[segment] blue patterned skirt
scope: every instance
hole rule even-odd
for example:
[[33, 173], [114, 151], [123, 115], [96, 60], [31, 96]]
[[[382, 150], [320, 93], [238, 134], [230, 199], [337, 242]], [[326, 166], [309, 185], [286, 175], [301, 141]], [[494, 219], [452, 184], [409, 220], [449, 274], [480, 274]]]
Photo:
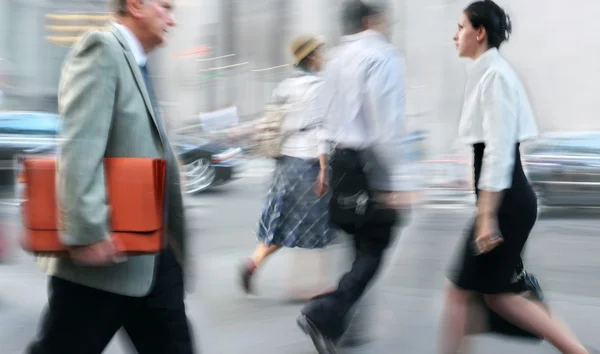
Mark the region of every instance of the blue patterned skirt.
[[258, 225], [257, 238], [267, 246], [276, 245], [292, 248], [296, 247], [308, 249], [323, 248], [331, 242], [335, 235], [334, 229], [330, 224], [328, 212], [328, 205], [330, 197], [330, 191], [320, 197], [315, 193], [314, 188], [320, 169], [319, 160], [307, 160], [285, 156], [277, 160], [272, 183], [267, 196]]

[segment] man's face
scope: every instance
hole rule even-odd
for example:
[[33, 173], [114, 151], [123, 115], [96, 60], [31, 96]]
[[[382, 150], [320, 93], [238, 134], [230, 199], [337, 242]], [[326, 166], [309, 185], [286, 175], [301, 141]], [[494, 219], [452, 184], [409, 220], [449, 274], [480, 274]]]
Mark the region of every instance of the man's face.
[[140, 17], [141, 23], [146, 39], [148, 49], [152, 49], [162, 45], [166, 42], [169, 29], [175, 25], [175, 19], [172, 13], [173, 7], [173, 0], [145, 0], [140, 10]]

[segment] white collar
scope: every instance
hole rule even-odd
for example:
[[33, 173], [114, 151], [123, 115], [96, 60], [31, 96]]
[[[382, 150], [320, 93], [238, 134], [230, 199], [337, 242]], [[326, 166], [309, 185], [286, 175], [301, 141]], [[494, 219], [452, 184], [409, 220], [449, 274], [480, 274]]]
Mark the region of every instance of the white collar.
[[380, 33], [376, 31], [372, 30], [368, 30], [362, 31], [354, 34], [342, 36], [341, 41], [353, 41], [358, 40], [369, 37], [373, 37], [384, 38], [383, 34]]
[[147, 56], [143, 49], [143, 48], [139, 40], [133, 33], [130, 29], [123, 25], [115, 22], [113, 24], [117, 27], [124, 37], [139, 67], [140, 66], [144, 66], [147, 61]]
[[482, 69], [487, 69], [491, 63], [499, 56], [499, 52], [497, 48], [490, 48], [471, 63], [469, 67], [469, 71], [472, 71]]

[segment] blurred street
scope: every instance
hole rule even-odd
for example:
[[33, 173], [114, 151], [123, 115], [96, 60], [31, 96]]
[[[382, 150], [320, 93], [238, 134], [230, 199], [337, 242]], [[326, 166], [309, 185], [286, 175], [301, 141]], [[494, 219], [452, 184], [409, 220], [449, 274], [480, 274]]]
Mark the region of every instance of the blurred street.
[[[255, 242], [253, 231], [269, 181], [270, 165], [269, 161], [251, 161], [239, 180], [188, 199], [188, 215], [193, 234], [197, 276], [196, 291], [188, 296], [189, 312], [202, 354], [276, 354], [307, 354], [315, 352], [308, 339], [296, 328], [295, 321], [300, 305], [287, 302], [284, 295], [293, 268], [303, 276], [321, 271], [304, 252], [284, 250], [268, 261], [258, 274], [256, 286], [258, 297], [246, 297], [238, 286], [237, 271], [238, 260], [252, 252]], [[370, 331], [376, 340], [362, 349], [348, 352], [425, 354], [435, 352], [438, 315], [440, 313], [445, 271], [471, 212], [469, 207], [447, 204], [445, 208], [421, 207], [413, 213], [409, 227], [403, 230], [395, 248], [391, 249], [381, 281], [373, 288], [376, 311]], [[570, 209], [546, 211], [536, 227], [526, 254], [527, 268], [538, 276], [556, 315], [565, 320], [586, 344], [600, 347], [599, 329], [600, 303], [600, 261], [599, 212]], [[47, 296], [45, 276], [39, 271], [30, 256], [18, 251], [11, 261], [0, 266], [0, 341], [3, 354], [21, 353], [34, 334]], [[542, 354], [555, 352], [550, 346], [529, 344], [483, 337], [474, 342], [473, 353], [489, 354], [512, 353]], [[344, 267], [342, 245], [333, 245], [330, 251], [329, 276], [333, 281]], [[14, 206], [1, 205], [0, 216], [9, 233], [18, 217]], [[106, 353], [115, 354], [131, 352], [117, 336]]]
[[[297, 327], [295, 320], [302, 305], [288, 299], [293, 286], [315, 291], [332, 286], [349, 266], [344, 237], [324, 251], [283, 250], [267, 260], [255, 277], [256, 296], [246, 296], [239, 285], [239, 259], [252, 253], [256, 244], [254, 232], [273, 170], [273, 160], [241, 155], [255, 153], [256, 124], [279, 83], [295, 72], [295, 56], [290, 53], [290, 41], [301, 33], [312, 33], [325, 39], [324, 56], [329, 61], [342, 38], [341, 5], [346, 0], [203, 0], [173, 0], [176, 23], [162, 49], [149, 53], [147, 64], [156, 95], [151, 98], [154, 115], [161, 116], [184, 175], [182, 189], [195, 195], [186, 197], [195, 290], [186, 300], [200, 354], [314, 354], [312, 343]], [[526, 269], [537, 276], [555, 315], [563, 320], [586, 345], [600, 349], [600, 175], [600, 122], [597, 118], [600, 75], [596, 61], [600, 48], [594, 34], [600, 25], [593, 17], [600, 8], [600, 1], [579, 1], [575, 7], [564, 1], [495, 0], [512, 18], [515, 31], [501, 52], [524, 83], [541, 135], [520, 151], [527, 176], [543, 207], [525, 253]], [[366, 327], [373, 342], [341, 353], [382, 353], [435, 354], [446, 274], [473, 213], [471, 146], [459, 144], [457, 137], [469, 62], [458, 58], [453, 37], [460, 14], [471, 0], [366, 0], [388, 7], [387, 39], [402, 53], [405, 69], [402, 77], [406, 102], [402, 105], [407, 141], [402, 150], [408, 158], [403, 172], [428, 192], [421, 194], [422, 204], [410, 213], [408, 225], [400, 230], [379, 278], [366, 303], [373, 306]], [[2, 186], [16, 178], [11, 172], [19, 155], [55, 153], [59, 136], [58, 91], [64, 58], [88, 30], [106, 29], [114, 18], [109, 0], [77, 1], [55, 0], [0, 0], [0, 354], [22, 353], [35, 335], [47, 300], [46, 277], [32, 256], [19, 249], [20, 214], [14, 189]], [[471, 354], [556, 354], [551, 345], [528, 343], [483, 335], [472, 342]], [[135, 354], [120, 332], [106, 349], [107, 354]], [[596, 208], [574, 208], [585, 204]]]

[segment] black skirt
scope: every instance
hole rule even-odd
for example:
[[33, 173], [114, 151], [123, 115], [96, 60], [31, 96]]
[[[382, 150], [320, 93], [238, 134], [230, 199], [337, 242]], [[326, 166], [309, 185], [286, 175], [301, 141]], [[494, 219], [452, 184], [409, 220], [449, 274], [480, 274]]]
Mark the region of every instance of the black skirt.
[[[475, 220], [465, 233], [464, 244], [459, 255], [457, 265], [449, 278], [459, 288], [485, 294], [491, 294], [511, 292], [511, 286], [516, 280], [517, 272], [522, 264], [521, 255], [529, 235], [535, 223], [537, 216], [537, 202], [536, 197], [523, 171], [520, 157], [519, 144], [517, 144], [515, 151], [515, 161], [511, 187], [504, 192], [498, 216], [499, 229], [504, 238], [504, 242], [488, 253], [476, 256], [474, 244]], [[483, 143], [473, 145], [474, 157], [474, 170], [475, 194], [479, 194], [477, 187], [480, 176], [485, 147]]]

